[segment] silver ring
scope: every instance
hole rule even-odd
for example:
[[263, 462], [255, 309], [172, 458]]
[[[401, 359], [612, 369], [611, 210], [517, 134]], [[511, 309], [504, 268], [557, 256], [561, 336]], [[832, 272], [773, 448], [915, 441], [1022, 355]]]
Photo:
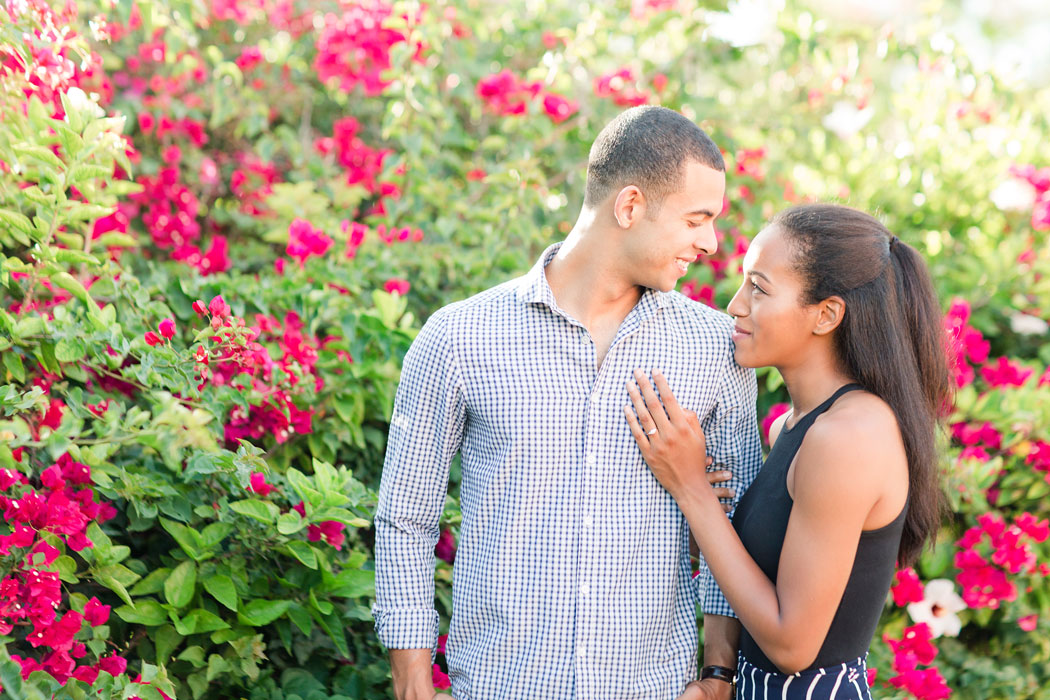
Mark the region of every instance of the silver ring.
[[654, 427], [654, 428], [646, 432], [646, 435], [651, 436], [658, 432], [656, 427]]

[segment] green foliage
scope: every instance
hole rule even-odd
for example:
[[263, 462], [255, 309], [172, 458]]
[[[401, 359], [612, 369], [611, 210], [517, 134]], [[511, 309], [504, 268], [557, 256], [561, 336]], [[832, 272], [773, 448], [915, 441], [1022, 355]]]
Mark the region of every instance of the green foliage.
[[[44, 42], [34, 19], [0, 22], [0, 41], [29, 66], [34, 60], [23, 31], [79, 64], [95, 55], [118, 89], [95, 102], [86, 73], [28, 97], [22, 72], [0, 73], [0, 466], [24, 474], [37, 489], [44, 470], [65, 454], [90, 468], [93, 498], [116, 506], [116, 518], [86, 527], [92, 546], [76, 551], [54, 533], [40, 535], [60, 552], [50, 567], [65, 585], [64, 609], [82, 610], [91, 595], [114, 608], [107, 623], [79, 632], [91, 660], [112, 653], [129, 659], [128, 673], [60, 685], [44, 671], [23, 680], [9, 654], [34, 655], [19, 627], [0, 644], [0, 682], [11, 697], [181, 698], [279, 700], [375, 698], [389, 695], [389, 669], [372, 632], [369, 604], [373, 595], [371, 518], [401, 360], [420, 324], [436, 308], [523, 273], [545, 246], [566, 234], [582, 198], [588, 147], [600, 128], [624, 107], [615, 97], [595, 95], [595, 82], [627, 66], [627, 86], [698, 121], [725, 150], [731, 171], [721, 250], [711, 264], [695, 265], [687, 281], [724, 306], [740, 282], [737, 267], [745, 242], [790, 201], [839, 200], [874, 212], [928, 258], [944, 305], [965, 298], [973, 312], [967, 322], [990, 343], [992, 361], [1004, 356], [1034, 372], [1021, 386], [997, 385], [980, 376], [960, 392], [950, 422], [993, 426], [1002, 439], [983, 460], [966, 456], [958, 439], [948, 445], [944, 480], [953, 508], [938, 545], [916, 568], [922, 580], [956, 577], [958, 538], [984, 514], [1049, 516], [1050, 483], [1032, 460], [1050, 422], [1041, 376], [1050, 360], [1046, 332], [1032, 334], [1016, 323], [1019, 312], [1044, 319], [1050, 304], [1050, 247], [1029, 208], [999, 208], [993, 197], [1014, 164], [1048, 166], [1048, 91], [1021, 88], [977, 69], [944, 25], [947, 5], [897, 29], [829, 21], [804, 2], [790, 2], [764, 37], [739, 47], [714, 33], [724, 4], [682, 1], [675, 10], [632, 12], [626, 1], [601, 5], [552, 1], [512, 4], [498, 13], [482, 2], [399, 3], [383, 22], [407, 38], [393, 43], [381, 91], [318, 76], [319, 35], [343, 13], [337, 3], [292, 2], [289, 15], [242, 7], [239, 15], [205, 3], [82, 3], [63, 42]], [[968, 609], [959, 638], [938, 640], [937, 666], [958, 698], [1048, 697], [1050, 601], [1039, 576], [1001, 607]], [[523, 114], [498, 114], [477, 93], [478, 82], [504, 69], [578, 104], [564, 121], [549, 118], [541, 97], [525, 101]], [[209, 270], [182, 249], [201, 236], [228, 240], [228, 262]], [[322, 254], [294, 255], [292, 229], [300, 219], [333, 241]], [[907, 694], [886, 686], [894, 656], [878, 638], [871, 649], [883, 698]], [[148, 215], [163, 195], [199, 229], [169, 226]], [[787, 398], [777, 372], [761, 373], [760, 413]], [[878, 633], [897, 637], [911, 620], [890, 602]], [[451, 568], [439, 563], [437, 601], [445, 621], [450, 611]], [[111, 41], [89, 38], [97, 15], [120, 24]], [[357, 121], [348, 156], [335, 143], [348, 115]], [[460, 520], [454, 482], [443, 524], [455, 529]], [[194, 311], [218, 295], [231, 307], [228, 313]], [[1037, 614], [1038, 631], [1024, 633], [1017, 620]], [[397, 279], [411, 282], [408, 294], [383, 291]], [[171, 121], [163, 136], [140, 118]], [[249, 46], [261, 51], [256, 66], [240, 60]], [[0, 559], [4, 577], [18, 564], [13, 554]], [[1039, 563], [1050, 561], [1046, 543], [1032, 550]], [[159, 187], [164, 172], [182, 189]]]

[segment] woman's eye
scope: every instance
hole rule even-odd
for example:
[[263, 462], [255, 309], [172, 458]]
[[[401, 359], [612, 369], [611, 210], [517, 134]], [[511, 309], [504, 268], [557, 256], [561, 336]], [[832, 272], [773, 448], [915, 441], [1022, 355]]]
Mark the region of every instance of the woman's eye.
[[764, 294], [765, 293], [757, 284], [752, 281], [750, 284], [751, 284], [752, 289], [756, 292]]

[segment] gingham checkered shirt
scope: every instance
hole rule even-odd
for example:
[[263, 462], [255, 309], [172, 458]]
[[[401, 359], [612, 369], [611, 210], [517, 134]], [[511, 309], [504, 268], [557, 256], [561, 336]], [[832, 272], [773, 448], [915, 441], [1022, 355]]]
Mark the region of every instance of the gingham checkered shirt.
[[695, 579], [690, 566], [687, 523], [674, 501], [650, 473], [630, 433], [622, 409], [629, 401], [625, 386], [634, 369], [662, 369], [679, 403], [700, 415], [712, 457], [733, 471], [731, 486], [739, 496], [761, 468], [761, 453], [755, 413], [756, 376], [733, 361], [730, 317], [673, 292], [646, 291], [622, 323], [599, 369], [588, 331], [558, 307], [543, 271], [559, 245], [550, 247], [527, 275], [437, 311], [427, 322], [405, 358], [393, 414], [376, 516], [376, 631], [388, 648], [435, 648], [439, 619], [434, 607], [434, 553], [452, 458], [460, 452], [462, 521], [454, 569], [452, 616], [446, 654], [456, 700], [675, 698], [696, 675], [696, 603], [709, 614], [734, 614], [702, 563]]

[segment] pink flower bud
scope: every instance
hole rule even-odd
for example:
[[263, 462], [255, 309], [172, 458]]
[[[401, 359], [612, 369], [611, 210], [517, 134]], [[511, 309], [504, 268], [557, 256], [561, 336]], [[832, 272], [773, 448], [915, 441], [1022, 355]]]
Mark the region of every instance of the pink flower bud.
[[156, 346], [161, 344], [164, 342], [162, 338], [152, 331], [149, 331], [144, 334], [144, 338], [146, 342], [149, 346]]
[[212, 315], [223, 318], [229, 315], [231, 311], [230, 307], [226, 303], [221, 295], [218, 295], [213, 298], [209, 304], [209, 309]]
[[193, 304], [193, 309], [198, 315], [202, 317], [207, 314], [208, 310], [203, 300], [197, 299]]
[[265, 475], [260, 472], [253, 472], [250, 477], [250, 489], [261, 496], [267, 496], [270, 492], [274, 490], [274, 487], [266, 483]]
[[175, 322], [173, 318], [164, 318], [159, 324], [158, 329], [161, 335], [166, 339], [170, 339], [175, 335], [176, 327]]

